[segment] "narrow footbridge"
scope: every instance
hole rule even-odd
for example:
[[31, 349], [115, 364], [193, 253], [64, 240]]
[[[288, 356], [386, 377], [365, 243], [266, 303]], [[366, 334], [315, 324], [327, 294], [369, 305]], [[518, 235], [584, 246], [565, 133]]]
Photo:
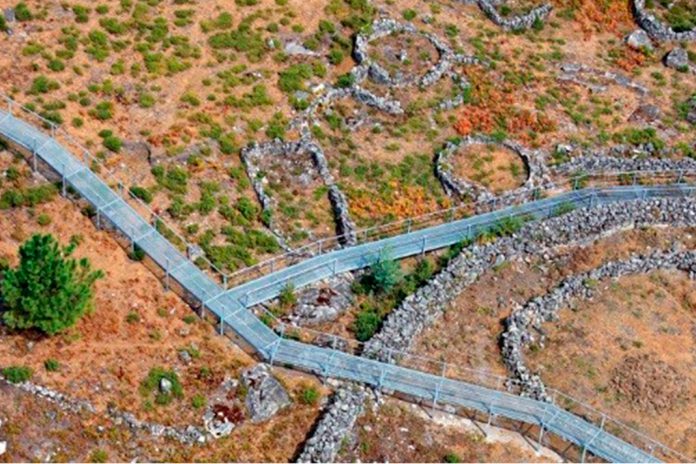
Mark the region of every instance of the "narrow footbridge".
[[336, 274], [366, 267], [386, 248], [394, 258], [410, 256], [451, 245], [486, 229], [498, 219], [523, 214], [537, 219], [553, 216], [564, 203], [582, 207], [641, 198], [681, 197], [694, 194], [694, 188], [684, 184], [651, 187], [633, 186], [583, 189], [505, 209], [319, 255], [273, 273], [227, 290], [202, 271], [163, 236], [121, 196], [46, 131], [21, 119], [10, 110], [0, 112], [0, 136], [52, 168], [62, 179], [64, 192], [68, 186], [91, 204], [102, 218], [106, 219], [133, 244], [139, 247], [164, 270], [167, 279], [172, 279], [219, 320], [221, 333], [228, 330], [252, 347], [263, 359], [316, 374], [358, 382], [421, 401], [460, 407], [533, 425], [539, 428], [540, 437], [548, 431], [580, 447], [584, 458], [586, 451], [612, 462], [652, 462], [675, 457], [664, 446], [632, 431], [631, 438], [626, 438], [625, 429], [606, 426], [604, 421], [596, 424], [559, 406], [434, 374], [368, 359], [341, 351], [299, 342], [279, 335], [247, 308], [276, 296], [288, 282], [299, 287]]

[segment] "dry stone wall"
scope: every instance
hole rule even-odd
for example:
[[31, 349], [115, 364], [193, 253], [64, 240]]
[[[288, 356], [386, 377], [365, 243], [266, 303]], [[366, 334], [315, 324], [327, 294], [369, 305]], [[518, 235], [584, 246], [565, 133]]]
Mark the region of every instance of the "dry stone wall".
[[512, 151], [522, 159], [527, 171], [527, 178], [522, 188], [508, 194], [514, 196], [519, 193], [551, 185], [548, 169], [546, 163], [546, 157], [542, 152], [528, 150], [518, 143], [511, 141], [497, 141], [487, 136], [480, 135], [447, 142], [444, 148], [437, 153], [435, 163], [435, 172], [443, 187], [448, 194], [464, 198], [470, 198], [476, 201], [492, 200], [495, 196], [492, 192], [482, 185], [469, 181], [454, 174], [451, 159], [459, 151], [466, 147], [476, 145], [497, 145]]
[[[351, 245], [357, 243], [355, 232], [356, 228], [350, 216], [346, 197], [338, 187], [329, 169], [328, 164], [322, 149], [319, 145], [305, 139], [295, 142], [285, 142], [278, 140], [262, 144], [254, 144], [242, 150], [242, 159], [254, 189], [264, 210], [272, 213], [275, 206], [275, 200], [265, 191], [264, 178], [261, 174], [258, 163], [261, 157], [278, 157], [301, 153], [306, 153], [310, 155], [319, 175], [329, 190], [328, 194], [336, 222], [337, 234], [344, 244]], [[287, 250], [288, 247], [282, 232], [273, 219], [273, 215], [269, 214], [270, 220], [268, 226]]]
[[696, 201], [690, 198], [679, 199], [635, 200], [579, 209], [558, 217], [526, 225], [519, 232], [486, 245], [474, 245], [466, 249], [427, 284], [405, 299], [400, 306], [390, 313], [379, 332], [365, 345], [364, 354], [385, 362], [398, 358], [398, 352], [408, 352], [412, 343], [423, 330], [434, 322], [461, 292], [481, 275], [502, 262], [527, 256], [539, 256], [548, 260], [559, 245], [587, 243], [620, 229], [663, 224], [679, 227], [696, 226]]
[[331, 401], [317, 424], [312, 436], [307, 440], [302, 451], [298, 457], [296, 462], [333, 462], [344, 440], [351, 432], [357, 419], [362, 412], [368, 393], [363, 387], [355, 385], [345, 385], [338, 388], [332, 397]]
[[[636, 200], [574, 210], [562, 216], [528, 224], [512, 236], [501, 238], [488, 245], [473, 245], [465, 250], [424, 286], [408, 297], [387, 317], [378, 333], [366, 344], [362, 355], [385, 362], [398, 362], [399, 353], [408, 352], [412, 344], [425, 328], [434, 323], [457, 296], [483, 274], [503, 262], [528, 256], [538, 256], [549, 260], [561, 245], [588, 243], [622, 229], [667, 224], [676, 227], [696, 226], [696, 202], [691, 197], [653, 200]], [[328, 417], [324, 426], [320, 427], [311, 439], [311, 447], [305, 449], [299, 458], [304, 462], [326, 462], [332, 460], [344, 435], [321, 432], [336, 420], [334, 416], [340, 416], [340, 423], [354, 423], [361, 409], [342, 406], [341, 402], [330, 404], [324, 415]], [[364, 396], [359, 397], [349, 387], [343, 387], [336, 392], [347, 402], [364, 401]], [[512, 382], [508, 387], [518, 389], [519, 385]]]
[[632, 4], [633, 14], [638, 25], [653, 39], [659, 41], [687, 42], [696, 41], [696, 31], [693, 30], [681, 32], [676, 32], [670, 27], [665, 24], [648, 11], [645, 4], [645, 0], [633, 0]]
[[502, 355], [510, 376], [509, 387], [520, 390], [521, 395], [544, 401], [552, 400], [538, 374], [534, 373], [526, 366], [523, 353], [525, 348], [533, 344], [543, 348], [545, 339], [542, 325], [546, 322], [558, 320], [558, 312], [573, 299], [591, 299], [595, 292], [594, 282], [601, 280], [631, 275], [648, 273], [656, 270], [676, 269], [688, 272], [693, 279], [696, 274], [696, 251], [681, 252], [677, 251], [658, 251], [646, 256], [634, 256], [628, 260], [609, 262], [588, 272], [568, 277], [549, 293], [531, 300], [523, 306], [516, 308], [506, 322], [506, 329], [502, 336]]
[[529, 13], [511, 18], [505, 17], [500, 14], [498, 10], [498, 5], [505, 2], [496, 2], [489, 0], [478, 0], [477, 4], [490, 20], [499, 26], [506, 30], [519, 30], [528, 29], [534, 26], [537, 22], [545, 20], [553, 8], [550, 4], [544, 4], [531, 10]]

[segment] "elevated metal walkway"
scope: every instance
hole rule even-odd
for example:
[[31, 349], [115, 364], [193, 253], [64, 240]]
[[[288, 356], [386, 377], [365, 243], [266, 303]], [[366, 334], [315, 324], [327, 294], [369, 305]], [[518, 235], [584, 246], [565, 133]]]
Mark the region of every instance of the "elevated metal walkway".
[[646, 449], [641, 449], [614, 435], [601, 424], [594, 424], [555, 405], [420, 371], [364, 358], [340, 351], [311, 345], [281, 337], [246, 308], [276, 296], [287, 283], [302, 286], [333, 275], [367, 266], [386, 248], [394, 259], [409, 256], [452, 245], [489, 227], [502, 218], [523, 215], [539, 218], [553, 216], [560, 206], [566, 204], [582, 207], [638, 198], [658, 198], [693, 195], [694, 187], [683, 185], [645, 187], [631, 186], [581, 190], [401, 235], [319, 255], [261, 278], [228, 290], [224, 289], [188, 259], [117, 193], [52, 137], [7, 111], [0, 111], [0, 136], [40, 158], [61, 176], [65, 187], [71, 187], [134, 244], [139, 247], [188, 293], [219, 318], [221, 331], [229, 327], [267, 360], [322, 375], [364, 383], [422, 400], [463, 407], [540, 426], [542, 430], [552, 432], [587, 451], [607, 460], [617, 462], [649, 462], [659, 460], [654, 453], [666, 449], [645, 437]]

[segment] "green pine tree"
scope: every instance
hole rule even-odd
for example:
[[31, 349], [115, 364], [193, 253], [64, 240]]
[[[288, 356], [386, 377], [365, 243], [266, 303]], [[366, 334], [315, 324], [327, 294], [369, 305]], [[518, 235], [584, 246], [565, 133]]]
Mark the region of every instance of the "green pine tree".
[[35, 234], [19, 248], [20, 263], [16, 268], [5, 270], [2, 285], [2, 301], [7, 310], [3, 315], [4, 322], [11, 328], [16, 329], [36, 328], [50, 335], [55, 334], [73, 325], [82, 316], [92, 308], [92, 286], [96, 280], [103, 277], [103, 272], [99, 270], [93, 271], [87, 258], [78, 260], [70, 258], [76, 244], [62, 248], [52, 235]]

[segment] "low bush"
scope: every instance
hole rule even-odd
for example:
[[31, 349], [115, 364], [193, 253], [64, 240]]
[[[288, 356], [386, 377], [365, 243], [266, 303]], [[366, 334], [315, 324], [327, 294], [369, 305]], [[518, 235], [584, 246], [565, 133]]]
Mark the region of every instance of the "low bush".
[[25, 382], [31, 379], [33, 373], [32, 369], [26, 366], [17, 365], [9, 366], [0, 371], [5, 379], [9, 382], [14, 384]]

